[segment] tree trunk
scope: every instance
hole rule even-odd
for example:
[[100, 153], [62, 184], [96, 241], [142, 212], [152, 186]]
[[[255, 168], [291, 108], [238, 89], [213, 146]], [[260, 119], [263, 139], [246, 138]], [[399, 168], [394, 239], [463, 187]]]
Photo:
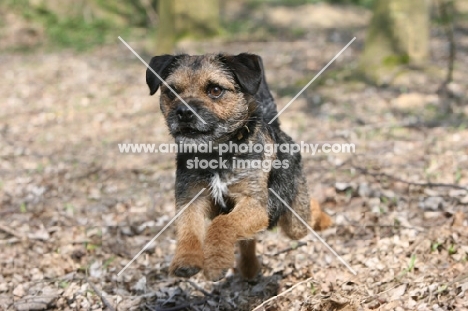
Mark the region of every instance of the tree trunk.
[[428, 59], [429, 51], [429, 40], [430, 22], [429, 18], [430, 6], [429, 0], [377, 0], [374, 6], [374, 14], [369, 27], [364, 50], [360, 63], [361, 70], [365, 77], [372, 82], [379, 84], [388, 83], [397, 70], [399, 66], [409, 64], [417, 66], [423, 66]]
[[174, 22], [175, 15], [174, 10], [174, 0], [159, 0], [158, 8], [159, 18], [159, 23], [157, 31], [156, 54], [169, 54], [173, 52], [175, 41], [176, 34]]
[[219, 4], [219, 0], [193, 0], [189, 1], [183, 0], [174, 0], [174, 11], [176, 15], [175, 22], [175, 26], [178, 37], [190, 36], [198, 38], [202, 38], [208, 36], [212, 36], [218, 33], [219, 29], [219, 12], [220, 8]]

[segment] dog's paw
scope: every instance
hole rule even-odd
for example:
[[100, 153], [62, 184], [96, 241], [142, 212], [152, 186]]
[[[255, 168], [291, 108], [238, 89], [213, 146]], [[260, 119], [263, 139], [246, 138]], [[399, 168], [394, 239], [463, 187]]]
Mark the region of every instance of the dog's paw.
[[213, 269], [205, 267], [204, 272], [204, 274], [205, 278], [211, 281], [215, 282], [220, 280], [224, 278], [228, 270], [227, 268], [223, 269]]
[[234, 261], [234, 244], [232, 247], [227, 245], [221, 245], [205, 245], [204, 252], [205, 257], [204, 258], [204, 275], [208, 280], [217, 281], [223, 278], [229, 268], [233, 267]]
[[181, 267], [175, 268], [172, 270], [172, 274], [175, 276], [181, 277], [188, 278], [198, 273], [201, 269], [201, 267], [191, 266], [183, 266]]
[[196, 274], [203, 269], [203, 256], [200, 254], [187, 254], [175, 257], [172, 262], [169, 269], [170, 274], [175, 276], [180, 277], [188, 278]]

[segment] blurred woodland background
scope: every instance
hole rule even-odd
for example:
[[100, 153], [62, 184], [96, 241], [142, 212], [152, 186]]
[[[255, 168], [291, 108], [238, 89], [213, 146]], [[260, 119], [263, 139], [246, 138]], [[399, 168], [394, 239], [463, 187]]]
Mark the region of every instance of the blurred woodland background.
[[[390, 0], [386, 1], [370, 0], [240, 0], [236, 1], [216, 0], [195, 0], [191, 1], [175, 0], [143, 0], [121, 1], [79, 0], [68, 3], [56, 0], [4, 0], [0, 6], [2, 16], [0, 38], [2, 38], [0, 49], [6, 50], [25, 51], [40, 47], [55, 48], [69, 48], [82, 51], [104, 44], [115, 43], [116, 36], [120, 35], [144, 42], [146, 50], [156, 54], [173, 52], [178, 42], [185, 40], [204, 40], [208, 39], [264, 41], [273, 40], [298, 40], [314, 28], [340, 28], [340, 19], [335, 12], [330, 16], [326, 14], [328, 5], [319, 11], [325, 14], [313, 14], [311, 4], [340, 5], [342, 10], [352, 11], [356, 7], [366, 8], [359, 13], [355, 10], [354, 19], [361, 19], [352, 25], [356, 28], [367, 26], [368, 11], [372, 10], [373, 16], [370, 22], [360, 71], [365, 77], [378, 84], [385, 83], [399, 65], [423, 66], [427, 63], [430, 51], [429, 40], [432, 25], [438, 25], [446, 35], [449, 49], [447, 83], [452, 80], [456, 49], [454, 34], [455, 21], [466, 24], [467, 0]], [[301, 12], [302, 8], [306, 11], [295, 16], [293, 12]]]
[[[124, 0], [1, 0], [0, 11], [0, 310], [257, 310], [468, 310], [468, 0]], [[117, 147], [118, 143], [172, 143], [159, 108], [158, 96], [150, 97], [145, 80], [145, 67], [118, 39], [119, 35], [146, 60], [160, 53], [256, 53], [262, 57], [270, 87], [280, 111], [354, 36], [357, 40], [279, 116], [283, 128], [295, 141], [355, 143], [356, 154], [303, 154], [303, 163], [310, 193], [333, 219], [334, 226], [319, 235], [359, 273], [353, 276], [312, 234], [299, 241], [290, 241], [275, 229], [259, 235], [258, 254], [262, 261], [262, 275], [250, 283], [243, 281], [232, 269], [220, 283], [207, 282], [200, 274], [186, 281], [168, 276], [168, 266], [175, 249], [175, 229], [171, 225], [120, 277], [116, 274], [176, 215], [174, 204], [174, 154], [121, 154]]]

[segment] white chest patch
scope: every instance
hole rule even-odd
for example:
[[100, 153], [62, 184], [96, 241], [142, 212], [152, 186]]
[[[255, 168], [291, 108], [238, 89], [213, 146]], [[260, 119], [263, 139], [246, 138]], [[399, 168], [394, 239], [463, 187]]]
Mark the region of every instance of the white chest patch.
[[211, 194], [216, 204], [218, 204], [225, 207], [225, 203], [223, 197], [225, 194], [226, 196], [228, 192], [227, 183], [221, 180], [220, 176], [216, 173], [212, 178], [210, 184]]

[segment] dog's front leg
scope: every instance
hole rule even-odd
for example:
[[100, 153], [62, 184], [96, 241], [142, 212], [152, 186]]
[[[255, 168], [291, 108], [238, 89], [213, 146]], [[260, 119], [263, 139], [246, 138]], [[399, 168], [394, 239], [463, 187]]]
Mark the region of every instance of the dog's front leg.
[[227, 269], [232, 267], [234, 260], [234, 250], [236, 241], [244, 239], [249, 239], [254, 237], [256, 233], [266, 229], [269, 221], [266, 206], [262, 206], [258, 199], [250, 197], [243, 197], [238, 200], [235, 207], [229, 214], [221, 215], [214, 218], [206, 233], [204, 248], [204, 273], [205, 277], [211, 280], [217, 280], [223, 277]]
[[[189, 278], [203, 269], [204, 261], [203, 248], [203, 244], [205, 233], [205, 216], [210, 203], [207, 197], [199, 197], [183, 212], [177, 222], [177, 244], [175, 254], [170, 266], [169, 270], [172, 275]], [[176, 202], [179, 209], [184, 207], [189, 202]]]

